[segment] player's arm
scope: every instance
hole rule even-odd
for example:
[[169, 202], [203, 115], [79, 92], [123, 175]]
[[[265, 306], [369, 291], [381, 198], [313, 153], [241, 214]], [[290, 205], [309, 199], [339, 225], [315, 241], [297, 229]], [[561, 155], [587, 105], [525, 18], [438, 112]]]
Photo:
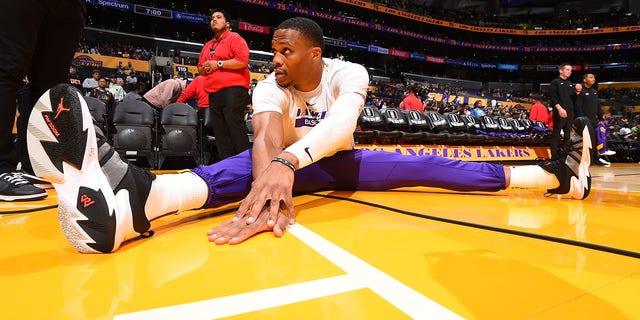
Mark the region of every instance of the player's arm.
[[[283, 112], [289, 112], [289, 99], [286, 93], [273, 82], [262, 82], [257, 85], [254, 91], [252, 100], [254, 109], [252, 120], [254, 131], [254, 142], [252, 150], [252, 167], [254, 180], [249, 193], [243, 201], [234, 219], [236, 220], [247, 215], [246, 221], [250, 224], [257, 220], [258, 216], [265, 214], [270, 215], [267, 220], [268, 226], [272, 227], [275, 235], [280, 236], [295, 216], [292, 197], [294, 173], [297, 163], [296, 158], [289, 154], [282, 153], [284, 138]], [[281, 208], [286, 209], [287, 213], [291, 219], [277, 219]], [[263, 206], [270, 204], [268, 212], [262, 212]], [[281, 162], [290, 163], [289, 167]], [[273, 160], [280, 157], [280, 162]]]
[[181, 93], [177, 100], [177, 102], [182, 103], [187, 103], [192, 100], [196, 98], [197, 92], [196, 84], [193, 81], [190, 85], [186, 86], [186, 87]]
[[346, 144], [353, 143], [353, 133], [357, 124], [358, 117], [364, 105], [368, 83], [368, 74], [362, 65], [354, 65], [350, 68], [346, 68], [335, 76], [334, 90], [338, 91], [339, 95], [329, 110], [325, 119], [321, 121], [301, 139], [285, 149], [285, 153], [292, 153], [297, 159], [299, 169], [341, 150]]
[[[357, 93], [346, 93], [337, 99], [327, 117], [314, 127], [306, 136], [283, 151], [281, 150], [283, 135], [282, 115], [276, 112], [263, 112], [254, 115], [253, 120], [254, 129], [253, 164], [254, 181], [250, 192], [241, 205], [237, 217], [241, 217], [248, 211], [250, 216], [246, 222], [251, 223], [261, 214], [261, 210], [268, 200], [270, 205], [268, 224], [273, 227], [276, 235], [283, 233], [287, 223], [292, 223], [295, 216], [292, 198], [292, 191], [294, 179], [294, 171], [335, 152], [352, 138], [360, 108], [364, 102], [364, 97]], [[282, 204], [287, 211], [291, 221], [283, 221], [277, 217]]]
[[[283, 136], [282, 114], [274, 109], [272, 110], [259, 112], [253, 115], [254, 139], [252, 150], [252, 168], [254, 180], [249, 193], [242, 203], [238, 211], [232, 220], [224, 222], [208, 232], [209, 240], [219, 244], [237, 244], [260, 232], [272, 230], [274, 235], [281, 237], [287, 226], [292, 220], [285, 215], [280, 207], [281, 201], [293, 216], [292, 190], [294, 175], [292, 170], [281, 163], [271, 161], [282, 152]], [[271, 199], [268, 203], [274, 205], [266, 205], [267, 199]], [[270, 215], [273, 209], [275, 216]]]
[[270, 164], [273, 159], [282, 152], [283, 138], [283, 133], [282, 114], [275, 112], [264, 112], [253, 115], [252, 122], [254, 130], [254, 138], [252, 159], [253, 179], [257, 179], [260, 175]]
[[[292, 196], [292, 192], [294, 180], [294, 169], [279, 161], [289, 162], [292, 167], [297, 167], [297, 159], [292, 155], [282, 151], [283, 139], [283, 132], [282, 115], [277, 112], [261, 112], [253, 116], [254, 140], [252, 155], [252, 165], [254, 179], [250, 192], [244, 200], [237, 214], [238, 219], [249, 211], [247, 223], [251, 224], [261, 215], [268, 214], [267, 225], [273, 228], [275, 236], [281, 236], [289, 223], [293, 223], [295, 215]], [[278, 215], [281, 210], [285, 208], [290, 219], [278, 219]], [[268, 213], [262, 210], [265, 205], [269, 206]], [[278, 161], [273, 159], [283, 159]]]

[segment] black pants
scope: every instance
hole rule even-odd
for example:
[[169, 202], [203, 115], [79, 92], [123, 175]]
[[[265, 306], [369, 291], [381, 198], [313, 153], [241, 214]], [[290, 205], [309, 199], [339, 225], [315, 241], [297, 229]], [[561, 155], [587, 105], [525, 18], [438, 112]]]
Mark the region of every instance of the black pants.
[[[553, 159], [560, 156], [564, 150], [568, 150], [570, 143], [571, 129], [574, 118], [574, 110], [567, 110], [567, 118], [561, 118], [558, 113], [556, 109], [554, 108], [552, 116], [553, 116], [553, 126], [551, 140], [551, 155]], [[559, 135], [561, 130], [563, 131], [563, 136]]]
[[[16, 110], [16, 100], [18, 91], [23, 85], [23, 78], [28, 74], [31, 100], [28, 105], [32, 106], [45, 91], [56, 84], [66, 82], [70, 63], [77, 48], [84, 24], [84, 1], [68, 0], [47, 1], [43, 0], [1, 0], [0, 10], [3, 14], [0, 26], [0, 172], [13, 171], [18, 160], [12, 137], [12, 132]], [[32, 108], [23, 108], [18, 123], [19, 149], [26, 150], [26, 124]]]
[[209, 98], [209, 110], [211, 113], [213, 129], [219, 158], [221, 160], [237, 154], [249, 148], [250, 144], [247, 134], [246, 124], [244, 120], [244, 111], [249, 101], [248, 89], [243, 87], [229, 87], [214, 93], [210, 93]]

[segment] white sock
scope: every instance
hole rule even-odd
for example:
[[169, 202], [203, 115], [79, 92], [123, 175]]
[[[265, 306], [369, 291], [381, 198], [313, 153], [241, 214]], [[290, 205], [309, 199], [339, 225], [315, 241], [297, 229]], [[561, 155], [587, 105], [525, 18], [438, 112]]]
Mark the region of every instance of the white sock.
[[559, 187], [560, 183], [555, 175], [543, 169], [537, 165], [527, 165], [525, 166], [511, 166], [511, 175], [510, 188], [522, 188], [526, 189], [530, 188], [553, 189]]
[[171, 213], [187, 210], [201, 208], [205, 203], [209, 194], [208, 187], [204, 180], [198, 176], [190, 172], [175, 174], [158, 174], [152, 184], [150, 193], [145, 206], [146, 217], [150, 220]]

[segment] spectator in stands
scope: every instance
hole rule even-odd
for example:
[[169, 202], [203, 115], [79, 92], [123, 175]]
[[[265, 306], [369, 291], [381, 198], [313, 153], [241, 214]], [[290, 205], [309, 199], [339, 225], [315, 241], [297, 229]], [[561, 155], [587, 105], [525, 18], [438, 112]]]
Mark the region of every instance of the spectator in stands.
[[69, 66], [68, 79], [68, 83], [69, 83], [75, 87], [81, 92], [83, 92], [83, 89], [82, 82], [78, 73], [78, 70], [76, 66], [72, 64], [72, 65]]
[[[596, 128], [596, 132], [598, 144], [597, 149], [597, 153], [604, 156], [615, 155], [617, 151], [610, 150], [608, 147], [608, 136], [610, 132], [609, 126], [607, 122], [603, 119], [599, 119]], [[604, 163], [601, 165], [605, 165]]]
[[115, 104], [119, 103], [120, 102], [124, 99], [125, 93], [124, 89], [122, 86], [122, 82], [123, 84], [122, 78], [118, 78], [116, 74], [112, 74], [109, 79], [110, 81], [108, 90], [112, 93], [114, 98]]
[[210, 27], [214, 34], [214, 38], [205, 44], [199, 58], [198, 73], [205, 76], [204, 83], [205, 91], [209, 93], [209, 109], [215, 131], [216, 145], [220, 159], [224, 159], [242, 152], [250, 147], [246, 125], [243, 117], [245, 108], [249, 103], [249, 93], [250, 74], [248, 69], [249, 49], [245, 40], [237, 33], [230, 31], [230, 25], [231, 21], [228, 13], [221, 9], [217, 8], [212, 10]]
[[381, 99], [374, 96], [373, 97], [372, 105], [374, 106], [378, 109], [380, 109], [382, 105], [382, 103]]
[[179, 97], [186, 86], [186, 80], [179, 79], [178, 76], [174, 78], [163, 81], [151, 89], [143, 95], [143, 98], [152, 106], [158, 109], [162, 109], [171, 103], [176, 102]]
[[124, 77], [125, 75], [125, 66], [124, 66], [122, 61], [119, 61], [117, 66], [116, 67], [116, 74], [115, 72], [116, 77]]
[[133, 90], [129, 91], [125, 96], [123, 100], [123, 101], [136, 100], [140, 101], [144, 101], [142, 94], [144, 93], [145, 89], [144, 90], [144, 85], [137, 83], [133, 85]]
[[[85, 175], [95, 178], [101, 187], [91, 197], [97, 203], [88, 210], [79, 204], [78, 190], [87, 189], [81, 179], [66, 178], [67, 172], [61, 172], [63, 184], [57, 186], [60, 202], [70, 204], [59, 211], [59, 219], [68, 241], [80, 252], [113, 252], [126, 239], [135, 237], [137, 233], [148, 234], [151, 220], [166, 214], [194, 208], [214, 207], [244, 199], [235, 217], [208, 232], [210, 241], [220, 244], [241, 242], [259, 232], [272, 231], [278, 238], [295, 219], [292, 194], [326, 189], [365, 190], [382, 190], [405, 186], [430, 186], [462, 191], [495, 191], [507, 188], [545, 188], [552, 194], [565, 194], [581, 200], [590, 193], [590, 181], [588, 168], [591, 146], [581, 135], [593, 133], [583, 117], [575, 121], [576, 130], [571, 133], [578, 161], [566, 161], [566, 157], [538, 165], [508, 167], [501, 164], [458, 161], [431, 155], [409, 156], [393, 152], [354, 149], [353, 133], [365, 100], [369, 77], [365, 68], [358, 64], [322, 57], [324, 42], [322, 31], [316, 23], [306, 18], [291, 18], [280, 24], [274, 33], [272, 43], [275, 72], [258, 84], [253, 95], [255, 139], [253, 149], [209, 166], [198, 167], [190, 172], [156, 175], [122, 161], [90, 123], [68, 121], [55, 123], [78, 135], [87, 130], [98, 139], [86, 139], [86, 145], [79, 147], [88, 155], [87, 162], [79, 166]], [[45, 151], [41, 165], [47, 171], [58, 172], [49, 157], [59, 157], [59, 153]], [[300, 117], [309, 107], [299, 101], [312, 101], [316, 111]], [[49, 126], [43, 123], [30, 126], [33, 130], [49, 130]], [[64, 135], [60, 144], [77, 143]], [[84, 216], [91, 221], [79, 220], [77, 216]], [[77, 149], [68, 148], [69, 152], [78, 153]], [[82, 232], [90, 227], [92, 232]]]
[[88, 93], [94, 89], [98, 87], [98, 83], [100, 78], [101, 78], [101, 74], [100, 70], [96, 69], [95, 68], [92, 72], [92, 76], [89, 78], [84, 79], [82, 86], [84, 88], [84, 92]]
[[125, 68], [125, 70], [127, 70], [129, 75], [134, 74], [135, 74], [135, 70], [134, 66], [133, 66], [131, 61], [130, 60]]
[[551, 154], [553, 159], [561, 155], [563, 150], [568, 150], [570, 142], [570, 137], [569, 133], [575, 116], [574, 103], [576, 97], [582, 89], [581, 83], [574, 85], [569, 79], [572, 72], [572, 65], [565, 63], [558, 66], [559, 77], [551, 81], [550, 86], [550, 92], [551, 105], [553, 108], [553, 126], [551, 140]]
[[98, 86], [90, 91], [88, 95], [97, 99], [105, 103], [106, 108], [109, 119], [113, 119], [113, 114], [116, 103], [113, 94], [109, 90], [109, 84], [108, 86], [109, 81], [104, 77], [100, 77], [98, 81]]
[[480, 116], [485, 116], [487, 115], [484, 109], [484, 107], [481, 100], [476, 100], [474, 103], [470, 113], [473, 117], [478, 118], [482, 117]]
[[[188, 103], [195, 99], [199, 119], [204, 119], [205, 117], [204, 113], [208, 112], [209, 104], [209, 94], [205, 91], [204, 86], [204, 76], [200, 76], [198, 75], [190, 82], [182, 92], [178, 98], [176, 102], [184, 103]], [[209, 128], [212, 132], [213, 132], [213, 128]]]
[[135, 85], [137, 84], [138, 80], [134, 71], [131, 71], [127, 76], [125, 80], [125, 91], [128, 92], [134, 89]]
[[[4, 12], [0, 24], [0, 41], [1, 45], [0, 62], [0, 200], [5, 201], [42, 199], [47, 196], [46, 192], [25, 179], [25, 174], [32, 174], [27, 154], [18, 154], [19, 150], [26, 150], [27, 123], [33, 106], [43, 93], [55, 84], [68, 82], [67, 78], [69, 66], [80, 39], [85, 20], [85, 1], [68, 0], [52, 1], [26, 0], [2, 0], [0, 4], [0, 12]], [[24, 104], [17, 122], [18, 141], [15, 145], [13, 131], [17, 107], [16, 102], [19, 90], [26, 85], [23, 81], [27, 76], [29, 81], [29, 98]], [[22, 169], [30, 172], [16, 172], [18, 162], [22, 162]]]
[[171, 65], [171, 61], [168, 60], [165, 66], [163, 66], [162, 71], [162, 75], [163, 75], [162, 79], [164, 80], [171, 79], [173, 76], [173, 70]]
[[155, 72], [154, 75], [154, 84], [156, 85], [161, 82], [162, 82], [163, 78], [163, 76], [161, 72]]
[[441, 103], [444, 105], [448, 105], [450, 97], [450, 94], [449, 89], [445, 89], [443, 95], [442, 93]]
[[550, 114], [547, 107], [541, 102], [539, 96], [535, 96], [535, 101], [530, 110], [529, 119], [533, 121], [540, 121], [549, 127], [550, 121]]
[[417, 110], [424, 113], [424, 105], [422, 101], [415, 95], [416, 91], [416, 86], [411, 85], [406, 88], [406, 96], [402, 101], [399, 106], [401, 110]]

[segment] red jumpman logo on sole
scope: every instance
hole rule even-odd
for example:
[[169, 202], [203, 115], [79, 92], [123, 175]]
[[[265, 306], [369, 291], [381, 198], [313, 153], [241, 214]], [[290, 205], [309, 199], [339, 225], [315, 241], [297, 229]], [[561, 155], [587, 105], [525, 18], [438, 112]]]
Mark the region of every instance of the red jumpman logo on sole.
[[65, 108], [63, 104], [64, 100], [64, 97], [61, 97], [60, 100], [59, 105], [58, 103], [57, 109], [56, 116], [55, 114], [54, 120], [57, 119], [60, 114], [64, 111], [68, 111], [72, 110], [69, 108]]

